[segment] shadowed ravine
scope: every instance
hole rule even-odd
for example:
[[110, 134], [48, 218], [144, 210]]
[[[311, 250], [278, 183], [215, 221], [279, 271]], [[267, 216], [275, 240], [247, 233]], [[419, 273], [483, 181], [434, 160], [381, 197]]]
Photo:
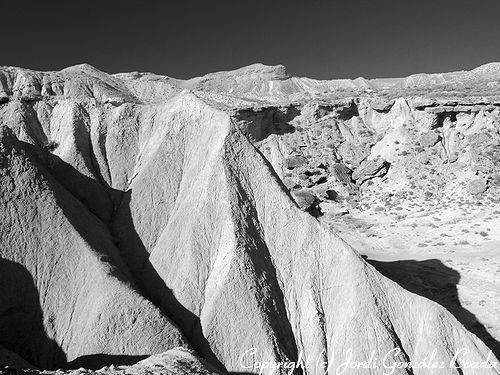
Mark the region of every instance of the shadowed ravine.
[[[146, 249], [135, 229], [130, 211], [130, 200], [131, 190], [123, 193], [122, 198], [119, 205], [120, 209], [120, 223], [118, 227], [114, 226], [110, 228], [116, 239], [116, 244], [133, 275], [134, 279], [144, 296], [154, 303], [162, 312], [179, 326], [190, 342], [200, 355], [219, 369], [224, 369], [224, 365], [220, 362], [212, 351], [208, 342], [203, 333], [199, 317], [195, 315], [181, 304], [176, 298], [173, 292], [165, 283], [149, 260], [149, 254]], [[121, 241], [120, 234], [127, 233], [127, 241], [132, 240], [133, 246], [128, 245], [125, 252], [120, 245]]]
[[[96, 215], [94, 219], [106, 226], [110, 238], [118, 249], [121, 259], [109, 259], [111, 263], [120, 269], [132, 280], [143, 296], [147, 298], [180, 328], [194, 348], [200, 355], [219, 369], [225, 368], [216, 358], [203, 334], [199, 318], [179, 303], [172, 291], [161, 278], [149, 260], [149, 254], [135, 230], [129, 207], [131, 190], [125, 192], [113, 189], [103, 181], [99, 182], [84, 175], [55, 155], [44, 153], [48, 170], [58, 169], [57, 175], [61, 184], [69, 187], [68, 191], [72, 193], [71, 187], [77, 185], [82, 191], [105, 191], [107, 197], [113, 197], [115, 202], [109, 201], [110, 207], [115, 207], [110, 214], [111, 222], [102, 222]], [[134, 356], [97, 353], [95, 354], [82, 356], [68, 363], [67, 368], [76, 368], [83, 367], [95, 369], [111, 365], [130, 365], [154, 353], [139, 353]], [[94, 239], [93, 234], [88, 232], [87, 228], [79, 224], [70, 211], [66, 210], [67, 217], [85, 240], [92, 243]], [[120, 245], [122, 241], [121, 236], [126, 233], [129, 243], [125, 250]], [[120, 215], [119, 226], [112, 223], [118, 212]], [[61, 199], [61, 208], [66, 209]], [[86, 201], [82, 198], [81, 202], [86, 206]], [[88, 211], [92, 212], [92, 208], [87, 206]], [[100, 244], [96, 243], [94, 247], [99, 248]], [[26, 144], [31, 149], [32, 145]], [[121, 277], [120, 273], [115, 276]]]
[[22, 264], [0, 258], [0, 344], [17, 354], [29, 362], [42, 368], [56, 368], [66, 363], [66, 356], [64, 352], [56, 342], [47, 337], [44, 326], [44, 319], [40, 305], [40, 295], [30, 273]]

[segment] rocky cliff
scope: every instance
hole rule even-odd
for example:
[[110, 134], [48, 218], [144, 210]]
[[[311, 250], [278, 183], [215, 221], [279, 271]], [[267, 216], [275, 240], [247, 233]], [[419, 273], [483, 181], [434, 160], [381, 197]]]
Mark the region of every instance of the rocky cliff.
[[[176, 373], [175, 358], [196, 352], [207, 366], [190, 357], [188, 371], [259, 371], [258, 363], [301, 362], [305, 373], [316, 374], [340, 367], [348, 355], [355, 361], [367, 361], [371, 353], [386, 360], [388, 366], [423, 361], [432, 353], [437, 361], [450, 364], [439, 374], [476, 374], [466, 363], [494, 360], [487, 346], [439, 304], [411, 293], [377, 272], [353, 247], [317, 218], [363, 204], [364, 196], [388, 194], [396, 197], [410, 190], [428, 204], [456, 197], [454, 186], [474, 195], [493, 194], [497, 186], [498, 108], [494, 100], [434, 100], [427, 97], [390, 97], [378, 81], [319, 81], [287, 76], [282, 66], [268, 67], [257, 64], [237, 71], [217, 73], [186, 81], [146, 73], [106, 74], [86, 64], [55, 72], [37, 72], [16, 68], [0, 69], [0, 143], [1, 203], [0, 345], [40, 369], [133, 363], [144, 356], [176, 352], [162, 363]], [[431, 189], [417, 175], [424, 167], [442, 173]], [[394, 374], [429, 373], [420, 369], [397, 368]], [[401, 81], [390, 91], [396, 96]]]

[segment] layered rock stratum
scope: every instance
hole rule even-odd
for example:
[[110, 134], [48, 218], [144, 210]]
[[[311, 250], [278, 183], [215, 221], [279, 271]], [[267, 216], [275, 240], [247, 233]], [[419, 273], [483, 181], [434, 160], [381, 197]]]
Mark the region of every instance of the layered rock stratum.
[[[50, 73], [10, 67], [0, 68], [0, 363], [29, 373], [44, 369], [101, 368], [100, 373], [290, 373], [289, 368], [262, 368], [261, 363], [298, 363], [305, 374], [335, 373], [347, 360], [362, 362], [374, 355], [396, 374], [479, 374], [470, 363], [496, 362], [497, 345], [444, 302], [436, 303], [380, 274], [373, 266], [402, 284], [388, 269], [362, 258], [373, 245], [369, 234], [354, 224], [385, 220], [405, 221], [424, 209], [445, 210], [475, 199], [493, 216], [498, 204], [500, 145], [499, 64], [489, 64], [468, 72], [410, 76], [402, 79], [367, 79], [322, 81], [288, 76], [283, 66], [253, 65], [233, 71], [215, 73], [185, 81], [148, 73], [107, 74], [85, 64]], [[440, 369], [418, 368], [430, 357], [447, 365]], [[343, 373], [385, 373], [383, 367], [347, 370]], [[500, 367], [491, 366], [480, 373], [500, 374]], [[414, 362], [412, 369], [401, 365]]]

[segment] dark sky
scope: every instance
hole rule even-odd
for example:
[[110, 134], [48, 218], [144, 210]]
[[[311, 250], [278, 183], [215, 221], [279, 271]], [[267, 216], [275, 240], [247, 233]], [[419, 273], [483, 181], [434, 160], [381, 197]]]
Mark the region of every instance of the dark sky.
[[162, 1], [102, 0], [98, 1], [0, 0], [1, 37], [0, 64], [27, 67], [38, 70], [54, 70], [84, 62], [110, 73], [129, 71], [149, 71], [180, 78], [192, 77], [214, 71], [231, 69], [257, 62], [286, 65], [290, 74], [315, 78], [379, 77], [402, 76], [419, 72], [436, 72], [467, 69], [492, 61], [500, 61], [500, 0], [494, 0], [294, 0], [284, 1], [264, 0]]

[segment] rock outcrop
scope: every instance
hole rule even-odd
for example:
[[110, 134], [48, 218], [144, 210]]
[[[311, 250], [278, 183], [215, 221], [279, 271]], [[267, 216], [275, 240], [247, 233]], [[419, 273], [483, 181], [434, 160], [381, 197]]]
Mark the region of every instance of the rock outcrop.
[[354, 170], [351, 177], [355, 180], [360, 183], [375, 177], [382, 177], [387, 173], [389, 168], [389, 164], [384, 160], [380, 158], [377, 158], [372, 160], [366, 160], [361, 163], [359, 167]]
[[[324, 83], [287, 77], [281, 68], [266, 69], [260, 66], [188, 81], [157, 79], [153, 89], [150, 76], [138, 74], [108, 75], [86, 65], [46, 73], [10, 68], [0, 70], [4, 100], [0, 107], [0, 170], [2, 179], [0, 201], [0, 319], [0, 344], [37, 367], [84, 366], [92, 361], [114, 363], [128, 356], [161, 355], [147, 361], [161, 360], [171, 373], [213, 371], [183, 353], [168, 351], [179, 346], [193, 350], [218, 371], [259, 372], [258, 363], [300, 362], [306, 374], [320, 374], [343, 365], [348, 355], [354, 361], [367, 361], [372, 352], [389, 366], [426, 360], [432, 352], [436, 361], [450, 364], [441, 374], [475, 374], [466, 363], [492, 360], [487, 347], [440, 305], [410, 293], [377, 272], [353, 248], [309, 214], [299, 209], [286, 181], [308, 181], [306, 188], [322, 201], [358, 195], [359, 186], [397, 172], [398, 144], [416, 137], [405, 127], [410, 118], [430, 116], [439, 124], [443, 115], [426, 113], [400, 98], [390, 105], [370, 107], [350, 99], [320, 108], [315, 103], [292, 104], [268, 109], [269, 116], [255, 114], [258, 106], [241, 110], [250, 87], [253, 95], [273, 96], [275, 81], [295, 94], [296, 87], [321, 87]], [[458, 114], [454, 126], [442, 123], [444, 148], [429, 159], [453, 152], [457, 127], [468, 137], [474, 127], [491, 127], [488, 117], [465, 124]], [[237, 104], [219, 95], [233, 86]], [[399, 368], [395, 374], [427, 373], [417, 369]], [[289, 372], [285, 369], [264, 369], [264, 373]], [[477, 165], [486, 165], [478, 153]], [[484, 373], [499, 373], [494, 368]]]
[[0, 325], [2, 345], [38, 367], [53, 368], [85, 356], [93, 356], [103, 353], [115, 355], [136, 355], [143, 351], [147, 353], [161, 351], [181, 345], [189, 346], [183, 335], [176, 326], [138, 292], [106, 226], [56, 180], [42, 164], [33, 148], [17, 140], [10, 129], [3, 125], [0, 136], [1, 193], [0, 206], [2, 240], [0, 250]]
[[42, 370], [42, 371], [25, 366], [21, 368], [11, 364], [0, 371], [2, 373], [13, 375], [38, 375], [42, 374], [49, 375], [71, 375], [82, 373], [92, 375], [122, 375], [126, 374], [135, 375], [179, 375], [183, 374], [204, 375], [216, 375], [221, 373], [204, 360], [200, 358], [193, 352], [181, 347], [177, 347], [160, 354], [154, 355], [130, 365], [111, 365], [100, 368], [90, 369], [79, 368], [75, 370], [65, 370], [59, 369], [55, 371]]

